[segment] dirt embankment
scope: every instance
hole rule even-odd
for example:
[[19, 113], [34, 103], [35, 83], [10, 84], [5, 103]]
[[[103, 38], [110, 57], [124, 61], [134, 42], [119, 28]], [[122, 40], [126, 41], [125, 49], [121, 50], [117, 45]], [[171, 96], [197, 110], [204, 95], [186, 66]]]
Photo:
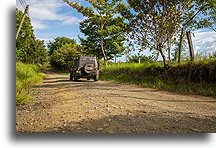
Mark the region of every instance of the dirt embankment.
[[69, 76], [48, 71], [47, 72], [47, 79], [42, 83], [35, 86], [31, 92], [34, 97], [33, 101], [21, 106], [16, 106], [16, 128], [17, 132], [59, 132], [82, 133], [174, 133], [215, 132], [215, 98], [195, 95], [186, 95], [173, 93], [149, 88], [145, 88], [133, 85], [127, 85], [103, 81], [94, 82], [93, 80], [88, 81], [84, 79], [82, 79], [76, 82], [72, 81], [69, 81]]

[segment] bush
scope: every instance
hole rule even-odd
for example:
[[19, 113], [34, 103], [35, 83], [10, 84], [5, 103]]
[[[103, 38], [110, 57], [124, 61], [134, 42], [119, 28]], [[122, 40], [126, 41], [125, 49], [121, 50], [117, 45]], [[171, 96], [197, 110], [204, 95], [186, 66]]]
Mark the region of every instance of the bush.
[[125, 63], [117, 65], [109, 65], [105, 68], [101, 69], [100, 75], [102, 80], [112, 80], [124, 83], [134, 84], [141, 85], [147, 87], [158, 88], [177, 91], [186, 92], [192, 92], [202, 94], [211, 95], [215, 95], [215, 60], [207, 60], [199, 62], [189, 63], [177, 66], [172, 66], [167, 69], [164, 69], [162, 63], [158, 62], [152, 62], [154, 63], [146, 62], [140, 64], [132, 63], [134, 64]]
[[46, 76], [44, 73], [41, 73], [41, 70], [39, 66], [31, 64], [26, 64], [20, 62], [16, 63], [16, 103], [17, 105], [22, 104], [32, 99], [28, 93], [29, 88], [34, 85], [34, 84], [43, 80]]
[[78, 45], [72, 44], [66, 44], [64, 45], [60, 48], [53, 51], [52, 55], [50, 56], [50, 60], [51, 66], [57, 69], [57, 70], [64, 71], [69, 71], [71, 66], [72, 64], [73, 66], [74, 61], [80, 54]]

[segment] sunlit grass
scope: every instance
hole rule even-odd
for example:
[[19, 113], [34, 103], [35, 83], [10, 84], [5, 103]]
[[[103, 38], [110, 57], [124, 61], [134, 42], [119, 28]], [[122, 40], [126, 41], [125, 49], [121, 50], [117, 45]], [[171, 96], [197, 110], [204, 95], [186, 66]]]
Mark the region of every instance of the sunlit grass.
[[34, 84], [43, 80], [46, 76], [45, 74], [40, 72], [40, 70], [41, 70], [39, 66], [31, 64], [26, 64], [18, 62], [17, 64], [16, 62], [16, 103], [17, 105], [22, 104], [23, 104], [28, 101], [31, 100], [31, 96], [28, 93], [29, 88], [34, 85]]
[[174, 91], [186, 92], [193, 93], [209, 95], [215, 95], [215, 59], [211, 59], [207, 60], [192, 62], [186, 62], [180, 65], [176, 63], [174, 64], [167, 70], [163, 69], [163, 64], [160, 62], [153, 62], [155, 63], [146, 62], [141, 64], [135, 63], [126, 63], [109, 65], [105, 68], [101, 68], [100, 79], [102, 80], [106, 80], [119, 82], [123, 83], [140, 85], [145, 87], [149, 87], [169, 90]]

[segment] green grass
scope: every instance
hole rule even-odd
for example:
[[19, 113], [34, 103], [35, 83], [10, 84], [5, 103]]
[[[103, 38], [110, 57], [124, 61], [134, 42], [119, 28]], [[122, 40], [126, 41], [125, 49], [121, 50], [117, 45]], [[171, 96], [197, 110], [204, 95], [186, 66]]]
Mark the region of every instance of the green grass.
[[100, 79], [102, 80], [113, 81], [130, 84], [134, 84], [146, 87], [164, 89], [172, 91], [186, 92], [198, 94], [209, 95], [215, 95], [215, 60], [204, 60], [204, 61], [185, 63], [181, 65], [177, 66], [178, 65], [172, 65], [169, 69], [165, 70], [163, 67], [162, 63], [158, 62], [152, 63], [146, 62], [141, 64], [131, 63], [125, 63], [117, 65], [109, 65], [105, 68], [101, 68]]
[[40, 82], [47, 76], [43, 73], [41, 73], [41, 69], [40, 66], [35, 65], [31, 64], [26, 64], [19, 62], [17, 63], [16, 64], [16, 103], [17, 105], [26, 103], [27, 101], [31, 100], [32, 97], [30, 96], [28, 92], [31, 87], [36, 83]]

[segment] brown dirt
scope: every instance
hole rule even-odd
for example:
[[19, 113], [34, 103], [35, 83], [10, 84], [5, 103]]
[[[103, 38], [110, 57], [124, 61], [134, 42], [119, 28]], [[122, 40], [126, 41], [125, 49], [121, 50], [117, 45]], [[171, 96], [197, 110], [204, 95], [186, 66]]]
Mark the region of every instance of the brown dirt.
[[69, 81], [69, 75], [59, 74], [49, 71], [47, 71], [47, 79], [42, 83], [36, 85], [31, 91], [32, 95], [34, 98], [32, 102], [16, 107], [16, 132], [49, 132], [84, 133], [193, 133], [198, 132], [211, 133], [215, 133], [215, 98], [195, 95], [186, 95], [154, 89], [141, 87], [134, 85], [128, 85], [112, 82], [102, 81], [94, 82], [93, 80], [87, 81], [86, 79], [82, 79], [77, 82]]

